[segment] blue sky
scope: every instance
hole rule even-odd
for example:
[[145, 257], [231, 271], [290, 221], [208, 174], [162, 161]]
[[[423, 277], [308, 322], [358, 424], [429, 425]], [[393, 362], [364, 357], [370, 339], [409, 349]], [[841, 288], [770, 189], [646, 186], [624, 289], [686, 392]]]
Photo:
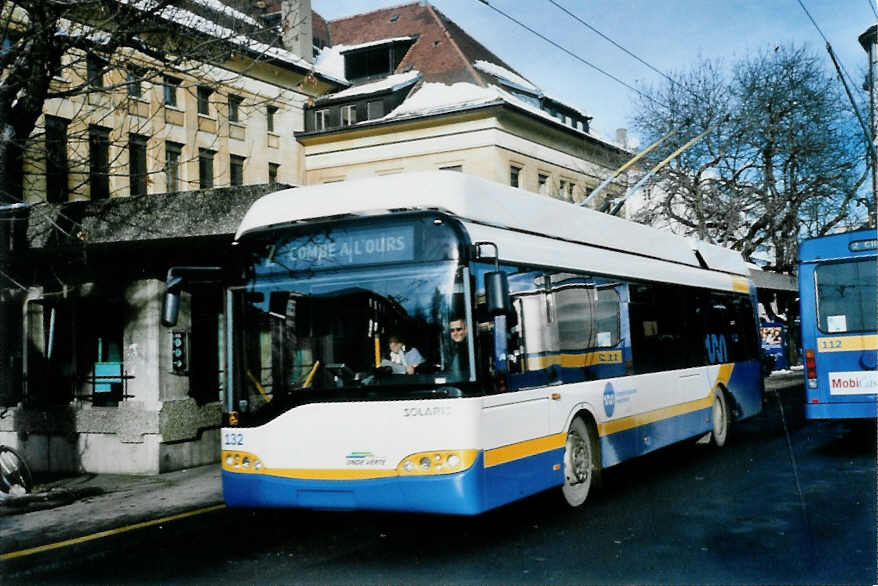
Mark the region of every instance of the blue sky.
[[[834, 73], [821, 36], [796, 0], [556, 0], [559, 4], [659, 70], [666, 72], [686, 70], [700, 58], [734, 60], [756, 51], [790, 43], [805, 45], [824, 59], [827, 69]], [[433, 0], [429, 2], [549, 95], [577, 106], [593, 116], [592, 127], [608, 139], [614, 137], [616, 128], [627, 126], [632, 110], [634, 92], [564, 53], [500, 15], [477, 0]], [[490, 4], [507, 13], [635, 88], [639, 84], [658, 84], [662, 77], [581, 25], [547, 0], [489, 0]], [[802, 0], [847, 70], [859, 84], [866, 69], [867, 57], [856, 38], [877, 20], [871, 7], [876, 0]], [[398, 0], [312, 0], [312, 8], [328, 20], [406, 3]]]

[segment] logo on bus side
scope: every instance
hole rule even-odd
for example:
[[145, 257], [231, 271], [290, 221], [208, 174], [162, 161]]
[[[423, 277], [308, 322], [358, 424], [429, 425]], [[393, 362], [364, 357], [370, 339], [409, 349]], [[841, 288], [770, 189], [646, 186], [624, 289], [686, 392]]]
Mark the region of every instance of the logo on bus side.
[[615, 393], [612, 384], [608, 382], [605, 387], [603, 394], [603, 403], [605, 412], [607, 417], [612, 417], [615, 409]]
[[349, 466], [384, 466], [387, 458], [376, 456], [372, 452], [363, 451], [355, 451], [346, 456], [346, 464]]
[[433, 416], [450, 416], [452, 412], [451, 407], [443, 406], [438, 406], [434, 407], [419, 407], [403, 408], [403, 416], [406, 417]]

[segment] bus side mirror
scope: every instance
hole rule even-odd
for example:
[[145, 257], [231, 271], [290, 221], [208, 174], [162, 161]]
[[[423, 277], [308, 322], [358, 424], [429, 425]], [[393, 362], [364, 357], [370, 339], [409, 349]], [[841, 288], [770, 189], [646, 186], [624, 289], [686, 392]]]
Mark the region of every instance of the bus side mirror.
[[180, 290], [183, 279], [180, 277], [170, 277], [167, 282], [165, 295], [164, 295], [161, 321], [163, 326], [168, 327], [172, 327], [176, 325], [178, 320], [180, 301]]
[[509, 292], [508, 277], [505, 272], [500, 271], [496, 272], [489, 272], [484, 275], [485, 284], [487, 308], [490, 315], [494, 316], [499, 315], [509, 315], [512, 311], [512, 306]]

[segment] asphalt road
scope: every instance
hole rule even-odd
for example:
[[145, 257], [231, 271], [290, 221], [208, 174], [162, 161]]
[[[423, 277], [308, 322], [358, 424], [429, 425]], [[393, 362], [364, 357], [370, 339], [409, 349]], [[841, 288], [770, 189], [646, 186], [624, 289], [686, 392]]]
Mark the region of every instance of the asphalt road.
[[803, 421], [802, 387], [782, 391], [784, 420], [776, 393], [768, 392], [764, 413], [734, 428], [728, 445], [720, 450], [704, 445], [682, 444], [605, 471], [603, 489], [580, 510], [562, 507], [558, 493], [543, 494], [475, 518], [396, 514], [289, 511], [224, 511], [91, 544], [49, 567], [9, 577], [14, 582], [343, 583], [876, 583], [876, 429], [850, 430], [842, 424]]

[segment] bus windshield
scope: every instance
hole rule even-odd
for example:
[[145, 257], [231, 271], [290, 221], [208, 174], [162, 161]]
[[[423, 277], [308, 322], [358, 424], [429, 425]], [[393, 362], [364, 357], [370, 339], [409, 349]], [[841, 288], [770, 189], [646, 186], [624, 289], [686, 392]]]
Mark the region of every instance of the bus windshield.
[[232, 290], [237, 336], [233, 348], [238, 403], [243, 398], [250, 411], [276, 398], [298, 404], [313, 401], [386, 399], [390, 397], [447, 396], [462, 392], [452, 385], [470, 380], [470, 347], [455, 328], [465, 327], [463, 286], [465, 270], [452, 260], [428, 264], [415, 263], [339, 271], [313, 272], [297, 277], [258, 280], [252, 285]]
[[818, 324], [819, 329], [825, 333], [837, 333], [874, 331], [876, 326], [876, 262], [874, 258], [854, 261], [820, 264], [815, 270]]

